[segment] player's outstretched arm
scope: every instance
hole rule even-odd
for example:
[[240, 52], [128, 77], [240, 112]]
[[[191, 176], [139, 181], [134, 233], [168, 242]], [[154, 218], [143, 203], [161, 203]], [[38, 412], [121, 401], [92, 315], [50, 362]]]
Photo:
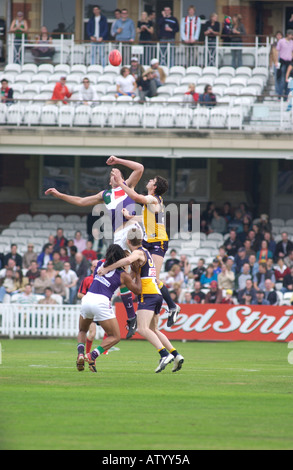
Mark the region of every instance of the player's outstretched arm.
[[113, 156], [110, 156], [106, 163], [111, 166], [118, 165], [122, 165], [132, 170], [133, 170], [131, 174], [127, 180], [126, 179], [126, 183], [129, 187], [134, 188], [140, 180], [144, 171], [144, 166], [141, 164], [137, 162], [132, 161], [123, 159]]
[[139, 250], [134, 250], [130, 255], [126, 257], [121, 259], [115, 263], [109, 266], [105, 267], [103, 266], [98, 269], [97, 274], [101, 276], [103, 276], [112, 271], [123, 267], [128, 266], [137, 261], [144, 261], [144, 254], [143, 252]]
[[54, 188], [49, 188], [49, 189], [45, 191], [45, 195], [49, 195], [53, 196], [58, 199], [62, 200], [70, 204], [81, 207], [92, 206], [103, 202], [103, 192], [101, 192], [95, 195], [82, 198], [82, 197], [73, 196], [65, 194], [60, 192]]
[[124, 272], [121, 275], [121, 280], [126, 287], [136, 295], [137, 295], [141, 294], [142, 288], [141, 279], [138, 273], [136, 273], [135, 279], [132, 279], [132, 278], [128, 273]]

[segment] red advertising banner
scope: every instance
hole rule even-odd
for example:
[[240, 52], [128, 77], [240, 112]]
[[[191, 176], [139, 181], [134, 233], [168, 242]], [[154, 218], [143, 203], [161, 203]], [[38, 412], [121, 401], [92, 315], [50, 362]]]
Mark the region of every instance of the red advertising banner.
[[[285, 306], [262, 306], [254, 305], [250, 306], [236, 305], [206, 304], [181, 304], [181, 310], [177, 322], [171, 328], [167, 327], [167, 323], [168, 313], [163, 309], [159, 321], [159, 329], [171, 340], [224, 341], [254, 341], [287, 342], [293, 341], [293, 307]], [[125, 328], [127, 318], [123, 304], [116, 303], [116, 314], [119, 324], [122, 338], [126, 337], [127, 331]], [[133, 339], [143, 339], [137, 332]]]

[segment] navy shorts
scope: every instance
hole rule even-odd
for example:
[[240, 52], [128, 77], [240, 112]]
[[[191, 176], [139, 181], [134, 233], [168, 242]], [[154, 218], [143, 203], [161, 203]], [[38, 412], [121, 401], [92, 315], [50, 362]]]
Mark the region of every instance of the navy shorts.
[[160, 256], [164, 258], [165, 255], [168, 249], [168, 241], [154, 242], [149, 243], [145, 241], [143, 241], [143, 247], [147, 249], [151, 255], [155, 255]]
[[141, 296], [139, 296], [138, 303], [138, 310], [150, 310], [154, 312], [155, 314], [159, 314], [161, 310], [163, 299], [162, 295], [158, 294], [145, 294]]

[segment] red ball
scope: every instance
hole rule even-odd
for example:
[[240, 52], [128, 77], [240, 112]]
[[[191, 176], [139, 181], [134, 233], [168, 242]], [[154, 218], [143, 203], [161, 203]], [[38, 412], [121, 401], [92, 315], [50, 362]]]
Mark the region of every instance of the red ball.
[[120, 65], [122, 61], [122, 57], [120, 51], [116, 49], [114, 50], [112, 50], [109, 55], [109, 60], [110, 64], [114, 66], [118, 66]]

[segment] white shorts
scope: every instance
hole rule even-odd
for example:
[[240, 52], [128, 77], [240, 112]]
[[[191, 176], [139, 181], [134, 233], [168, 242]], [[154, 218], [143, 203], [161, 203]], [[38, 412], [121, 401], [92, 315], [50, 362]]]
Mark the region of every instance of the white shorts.
[[123, 250], [128, 250], [129, 252], [129, 248], [127, 244], [127, 237], [129, 230], [133, 227], [134, 227], [140, 230], [142, 238], [143, 238], [143, 232], [139, 224], [138, 223], [134, 223], [134, 224], [128, 226], [119, 231], [114, 234], [114, 244], [118, 244]]
[[116, 318], [115, 314], [112, 307], [111, 301], [106, 296], [89, 292], [82, 298], [81, 312], [81, 316], [85, 319], [91, 319], [95, 322], [101, 322], [107, 320]]

